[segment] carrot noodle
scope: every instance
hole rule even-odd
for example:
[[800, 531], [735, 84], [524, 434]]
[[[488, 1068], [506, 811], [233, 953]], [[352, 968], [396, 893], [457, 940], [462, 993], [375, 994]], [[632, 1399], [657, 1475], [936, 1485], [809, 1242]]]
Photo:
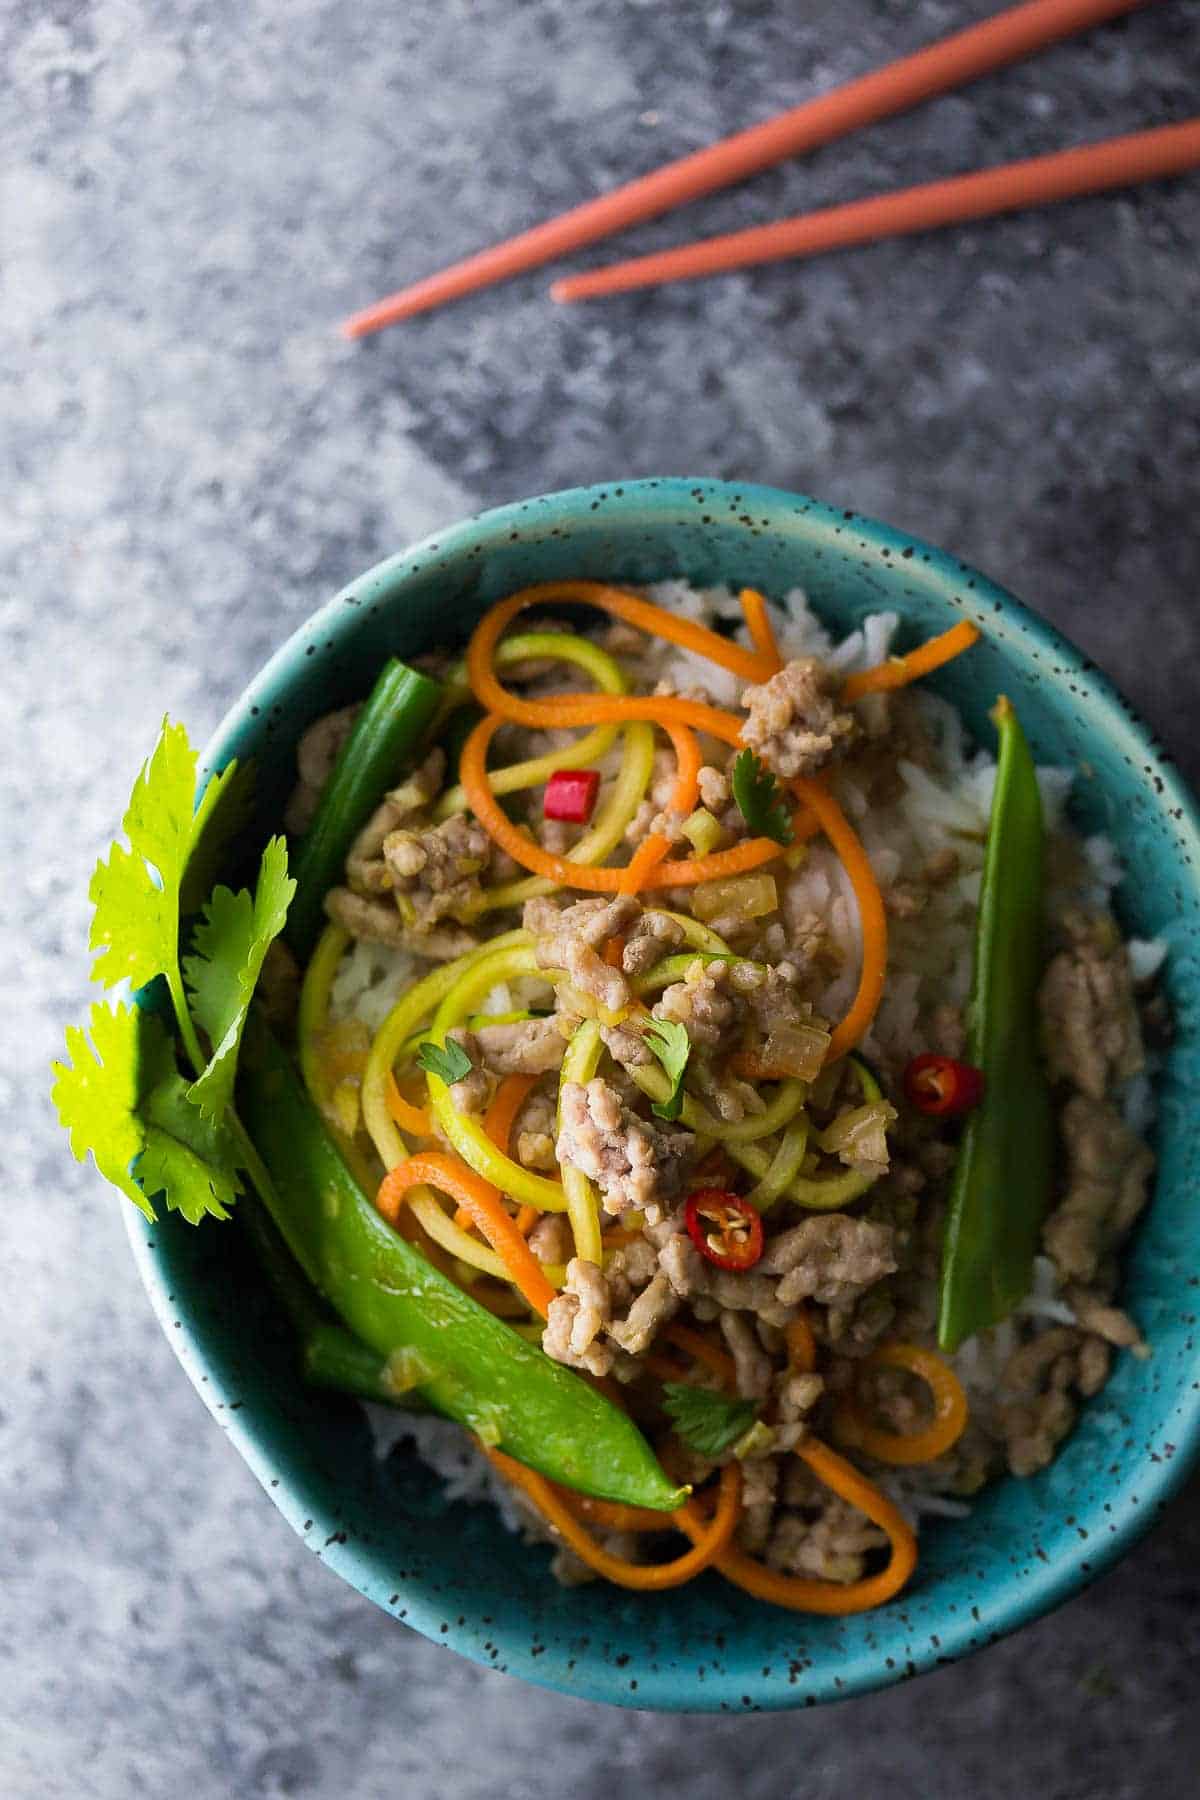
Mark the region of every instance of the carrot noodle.
[[641, 1238], [643, 1234], [641, 1226], [636, 1229], [617, 1227], [603, 1234], [602, 1243], [604, 1249], [608, 1250], [624, 1246]]
[[685, 725], [666, 722], [664, 728], [671, 741], [676, 760], [676, 782], [671, 801], [671, 808], [684, 818], [696, 808], [699, 796], [698, 776], [703, 761], [695, 734]]
[[810, 1373], [816, 1368], [817, 1348], [812, 1328], [805, 1309], [802, 1304], [797, 1317], [785, 1327], [785, 1338], [787, 1347], [789, 1367], [799, 1373]]
[[[507, 1155], [512, 1126], [521, 1107], [538, 1078], [534, 1075], [509, 1074], [500, 1084], [483, 1118], [483, 1129], [498, 1149]], [[473, 1222], [473, 1216], [466, 1207], [459, 1207], [453, 1222], [464, 1229]], [[538, 1215], [535, 1208], [528, 1208], [534, 1217], [522, 1231], [518, 1214], [517, 1227], [526, 1237]]]
[[927, 641], [905, 656], [892, 658], [870, 669], [848, 677], [842, 689], [842, 700], [851, 702], [866, 694], [900, 688], [937, 669], [974, 645], [983, 634], [971, 621], [964, 619], [945, 632]]
[[823, 785], [811, 779], [795, 778], [791, 783], [792, 791], [819, 819], [821, 828], [849, 876], [858, 905], [862, 943], [862, 964], [857, 992], [849, 1010], [834, 1031], [825, 1060], [832, 1062], [854, 1047], [869, 1029], [882, 997], [887, 965], [887, 923], [882, 897], [865, 851], [836, 800]]
[[732, 1390], [736, 1385], [736, 1368], [732, 1358], [724, 1351], [712, 1343], [701, 1333], [681, 1323], [672, 1323], [661, 1332], [662, 1339], [685, 1353], [704, 1366], [719, 1379], [724, 1387]]
[[[846, 1460], [820, 1441], [809, 1436], [793, 1452], [806, 1462], [818, 1479], [885, 1531], [892, 1547], [888, 1564], [878, 1573], [849, 1584], [783, 1575], [730, 1547], [714, 1558], [714, 1565], [727, 1580], [761, 1600], [796, 1611], [835, 1616], [869, 1611], [891, 1599], [909, 1580], [916, 1566], [917, 1548], [915, 1535], [896, 1507]], [[690, 1523], [682, 1520], [684, 1530], [693, 1535]]]
[[500, 1258], [509, 1277], [535, 1311], [545, 1317], [556, 1294], [493, 1187], [459, 1159], [444, 1152], [430, 1151], [417, 1154], [390, 1170], [379, 1187], [375, 1202], [382, 1215], [394, 1225], [409, 1189], [423, 1184], [437, 1189], [467, 1208], [480, 1232]]
[[563, 1502], [577, 1519], [611, 1530], [630, 1532], [660, 1532], [677, 1529], [671, 1515], [620, 1502], [607, 1501], [560, 1486], [558, 1491]]
[[[496, 695], [505, 697], [490, 670], [494, 647], [512, 619], [533, 605], [556, 602], [583, 603], [596, 607], [650, 635], [664, 638], [715, 662], [751, 684], [766, 678], [764, 659], [695, 622], [679, 618], [655, 604], [607, 584], [586, 579], [533, 584], [492, 607], [477, 627], [466, 657], [467, 675], [481, 705], [497, 710]], [[481, 691], [476, 680], [481, 674], [489, 677], [493, 691]]]
[[388, 1070], [385, 1085], [385, 1093], [387, 1109], [396, 1124], [411, 1135], [428, 1137], [432, 1135], [433, 1129], [428, 1110], [409, 1101], [402, 1095], [392, 1072]]
[[602, 957], [607, 966], [619, 970], [623, 967], [623, 954], [626, 942], [625, 938], [619, 935], [614, 935], [605, 942], [602, 951]]
[[882, 1368], [901, 1369], [921, 1379], [930, 1388], [934, 1404], [934, 1419], [928, 1427], [914, 1433], [898, 1433], [872, 1425], [857, 1393], [842, 1397], [835, 1415], [835, 1430], [840, 1443], [896, 1467], [930, 1462], [945, 1454], [960, 1437], [969, 1419], [968, 1399], [954, 1371], [935, 1351], [904, 1341], [878, 1346], [858, 1366], [859, 1374]]
[[626, 868], [619, 872], [618, 892], [625, 894], [636, 894], [645, 886], [651, 873], [664, 859], [670, 847], [670, 839], [663, 833], [651, 833], [638, 848]]
[[784, 664], [770, 619], [764, 595], [750, 588], [744, 588], [739, 595], [750, 636], [756, 650], [765, 660], [771, 663], [773, 672], [777, 672]]
[[595, 1572], [616, 1585], [640, 1591], [661, 1591], [689, 1582], [717, 1559], [731, 1540], [740, 1513], [741, 1471], [738, 1463], [730, 1463], [721, 1470], [717, 1506], [710, 1520], [691, 1501], [672, 1513], [652, 1515], [659, 1521], [657, 1528], [676, 1527], [692, 1538], [692, 1549], [668, 1563], [642, 1566], [605, 1551], [578, 1521], [562, 1490], [539, 1474], [490, 1447], [480, 1445], [492, 1465], [527, 1496], [567, 1545]]
[[[522, 867], [561, 886], [597, 893], [618, 893], [628, 876], [627, 868], [591, 866], [574, 862], [545, 850], [508, 818], [492, 795], [486, 769], [486, 755], [489, 742], [504, 721], [494, 716], [482, 719], [467, 739], [460, 757], [460, 777], [472, 812], [494, 841]], [[645, 877], [645, 888], [687, 886], [748, 872], [782, 855], [785, 848], [770, 838], [755, 838], [706, 857], [657, 864]], [[800, 812], [792, 824], [797, 840], [812, 836], [820, 825]]]
[[523, 1237], [528, 1237], [533, 1227], [542, 1216], [537, 1208], [525, 1203], [520, 1206], [517, 1213], [515, 1222], [518, 1230]]

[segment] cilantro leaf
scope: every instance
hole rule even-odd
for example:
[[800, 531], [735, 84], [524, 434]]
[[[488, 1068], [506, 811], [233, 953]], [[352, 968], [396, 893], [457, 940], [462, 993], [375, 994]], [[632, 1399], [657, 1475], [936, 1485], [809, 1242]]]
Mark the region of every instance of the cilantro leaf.
[[125, 979], [140, 987], [161, 973], [174, 972], [177, 958], [180, 892], [192, 839], [196, 759], [184, 728], [164, 720], [158, 743], [136, 782], [122, 825], [131, 848], [114, 843], [108, 860], [98, 862], [88, 891], [95, 908], [88, 946], [100, 952], [92, 969], [93, 978], [110, 988]]
[[52, 1096], [76, 1160], [83, 1162], [90, 1151], [100, 1172], [154, 1221], [154, 1198], [161, 1193], [168, 1207], [195, 1223], [208, 1212], [221, 1219], [240, 1189], [235, 1148], [227, 1129], [207, 1123], [187, 1097], [187, 1084], [176, 1068], [173, 1042], [158, 1018], [136, 1007], [94, 1003], [90, 1013], [91, 1040], [83, 1027], [67, 1027], [66, 1040], [70, 1063], [54, 1063], [55, 1080]]
[[666, 1383], [664, 1387], [664, 1409], [673, 1422], [676, 1433], [688, 1448], [709, 1460], [719, 1457], [743, 1436], [754, 1421], [756, 1409], [752, 1401], [741, 1399], [731, 1399], [722, 1394], [688, 1384]]
[[426, 1072], [437, 1076], [448, 1086], [453, 1085], [470, 1073], [474, 1066], [470, 1057], [456, 1041], [448, 1040], [443, 1049], [431, 1041], [425, 1041], [419, 1046], [416, 1058], [417, 1066]]
[[743, 749], [735, 760], [732, 779], [733, 796], [750, 830], [757, 835], [767, 837], [782, 845], [791, 845], [794, 836], [787, 808], [775, 776], [750, 749]]
[[652, 1019], [643, 1032], [644, 1042], [661, 1064], [673, 1084], [671, 1091], [665, 1101], [652, 1103], [651, 1111], [664, 1120], [673, 1121], [679, 1118], [683, 1098], [682, 1085], [692, 1046], [686, 1027], [679, 1021]]
[[65, 1035], [69, 1062], [54, 1062], [52, 1097], [76, 1161], [84, 1162], [90, 1150], [99, 1172], [137, 1205], [152, 1220], [155, 1211], [130, 1175], [131, 1166], [144, 1147], [144, 1133], [135, 1113], [141, 1085], [141, 1016], [136, 1009], [94, 1002], [90, 1014], [91, 1038], [83, 1026], [68, 1026]]
[[267, 951], [283, 927], [296, 884], [289, 876], [286, 844], [281, 837], [273, 837], [263, 852], [254, 895], [219, 885], [211, 895], [195, 935], [194, 953], [183, 960], [184, 975], [192, 994], [192, 1014], [208, 1036], [212, 1049], [208, 1066], [188, 1092], [208, 1122], [218, 1122], [232, 1099], [238, 1053], [246, 1018]]

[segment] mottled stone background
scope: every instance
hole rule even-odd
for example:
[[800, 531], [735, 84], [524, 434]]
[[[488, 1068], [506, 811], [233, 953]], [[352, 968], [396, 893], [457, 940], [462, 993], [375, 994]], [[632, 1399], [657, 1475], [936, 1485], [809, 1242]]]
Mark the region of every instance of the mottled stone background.
[[[46, 1104], [46, 1066], [84, 993], [85, 883], [166, 707], [204, 738], [253, 668], [323, 597], [386, 552], [480, 505], [601, 477], [667, 472], [761, 478], [875, 513], [951, 547], [1044, 609], [1108, 667], [1196, 772], [1200, 180], [571, 311], [550, 306], [540, 274], [354, 348], [330, 329], [347, 310], [477, 245], [985, 14], [990, 0], [406, 0], [5, 0], [0, 7], [0, 177], [4, 762], [2, 1074], [5, 1125], [0, 1430], [0, 1792], [14, 1800], [449, 1797], [745, 1796], [1129, 1800], [1196, 1792], [1198, 1491], [1194, 1488], [1116, 1574], [1016, 1639], [910, 1686], [803, 1717], [719, 1721], [616, 1714], [480, 1672], [396, 1627], [310, 1559], [203, 1412], [141, 1297], [110, 1195], [67, 1158]], [[1195, 112], [1197, 10], [1174, 0], [632, 235], [633, 250]]]

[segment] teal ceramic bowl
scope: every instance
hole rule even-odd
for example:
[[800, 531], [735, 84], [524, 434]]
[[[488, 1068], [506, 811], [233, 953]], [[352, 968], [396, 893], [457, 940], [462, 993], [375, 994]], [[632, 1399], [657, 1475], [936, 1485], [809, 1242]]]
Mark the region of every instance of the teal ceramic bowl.
[[1157, 1194], [1126, 1259], [1125, 1297], [1155, 1351], [1148, 1363], [1125, 1356], [1052, 1467], [1032, 1480], [1001, 1482], [979, 1500], [969, 1518], [926, 1528], [916, 1580], [892, 1605], [862, 1617], [823, 1620], [761, 1606], [712, 1576], [665, 1596], [632, 1595], [601, 1585], [562, 1591], [547, 1577], [548, 1550], [521, 1545], [485, 1507], [447, 1506], [436, 1479], [410, 1455], [377, 1461], [365, 1418], [354, 1404], [305, 1390], [294, 1372], [289, 1335], [235, 1226], [193, 1229], [172, 1217], [149, 1229], [131, 1208], [126, 1220], [140, 1270], [169, 1340], [214, 1416], [306, 1545], [353, 1586], [405, 1624], [481, 1663], [572, 1694], [633, 1707], [729, 1712], [803, 1706], [879, 1686], [961, 1655], [1044, 1613], [1098, 1575], [1151, 1524], [1193, 1461], [1200, 1438], [1200, 1379], [1195, 1347], [1200, 1259], [1200, 1137], [1195, 1124], [1200, 1018], [1200, 836], [1193, 804], [1170, 763], [1110, 684], [1078, 652], [1010, 596], [952, 557], [876, 522], [792, 494], [753, 487], [670, 479], [564, 492], [485, 513], [377, 566], [321, 609], [254, 678], [207, 750], [208, 768], [251, 756], [259, 763], [262, 832], [275, 823], [293, 775], [295, 739], [316, 715], [365, 692], [380, 658], [461, 641], [487, 604], [530, 582], [578, 575], [639, 583], [670, 575], [755, 586], [775, 595], [802, 584], [820, 614], [842, 631], [881, 607], [899, 611], [906, 645], [970, 616], [986, 641], [934, 679], [985, 742], [988, 709], [1001, 689], [1012, 697], [1042, 759], [1077, 769], [1079, 823], [1111, 832], [1133, 873], [1118, 895], [1127, 927], [1170, 940], [1167, 980], [1178, 1031], [1160, 1093]]

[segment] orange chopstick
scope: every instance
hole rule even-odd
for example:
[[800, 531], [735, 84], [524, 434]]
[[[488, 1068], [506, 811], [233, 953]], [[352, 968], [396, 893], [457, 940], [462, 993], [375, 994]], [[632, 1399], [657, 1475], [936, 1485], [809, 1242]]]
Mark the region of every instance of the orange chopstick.
[[1180, 173], [1200, 165], [1200, 118], [861, 200], [690, 244], [559, 280], [549, 290], [556, 301], [571, 302], [723, 272], [755, 264], [813, 255], [830, 249], [932, 229]]
[[357, 338], [535, 267], [761, 171], [1021, 59], [1057, 41], [1139, 8], [1149, 0], [1028, 0], [830, 92], [674, 162], [415, 283], [353, 315], [340, 327], [346, 337]]

